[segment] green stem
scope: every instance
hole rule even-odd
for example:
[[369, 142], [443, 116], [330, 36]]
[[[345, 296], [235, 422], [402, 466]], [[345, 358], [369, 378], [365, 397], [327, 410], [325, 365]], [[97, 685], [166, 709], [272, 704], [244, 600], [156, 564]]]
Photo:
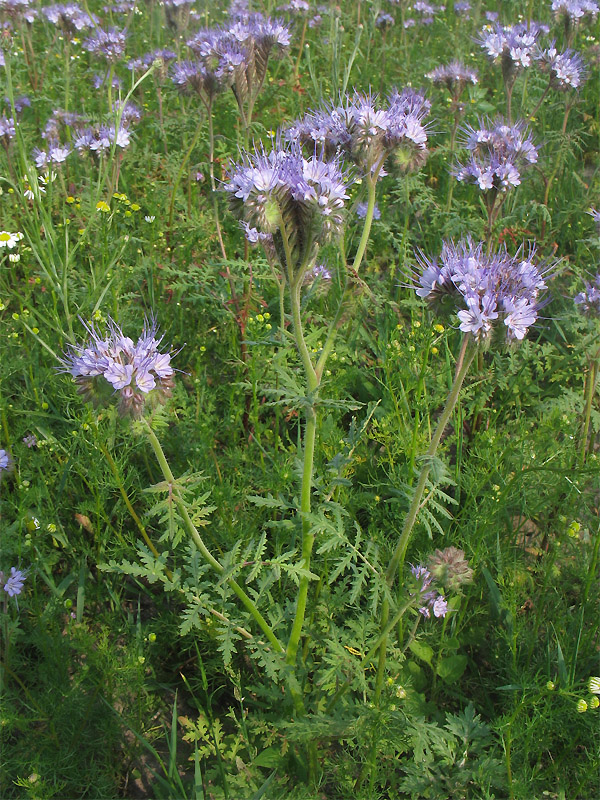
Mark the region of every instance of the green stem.
[[[225, 570], [218, 560], [210, 553], [191, 518], [185, 503], [179, 494], [178, 486], [168, 463], [160, 442], [148, 422], [144, 417], [143, 421], [145, 431], [163, 475], [172, 493], [173, 498], [187, 530], [201, 554], [214, 571], [221, 575]], [[283, 654], [284, 649], [269, 624], [261, 614], [252, 600], [233, 578], [227, 578], [226, 582], [237, 596], [263, 632], [276, 652]]]
[[[308, 392], [313, 403], [306, 409], [306, 424], [304, 436], [304, 450], [300, 505], [300, 516], [302, 520], [302, 541], [301, 568], [309, 571], [315, 535], [310, 532], [311, 525], [305, 516], [311, 511], [311, 495], [314, 457], [317, 427], [317, 418], [314, 403], [319, 386], [319, 380], [315, 371], [304, 337], [301, 319], [300, 304], [302, 269], [291, 286], [291, 301], [292, 321], [295, 340], [306, 374]], [[309, 583], [309, 576], [302, 576], [300, 581], [295, 615], [286, 651], [286, 662], [291, 665], [295, 664], [305, 616]], [[284, 247], [288, 250], [285, 232], [281, 225], [284, 242]]]
[[[383, 158], [373, 172], [369, 172], [366, 177], [368, 194], [366, 215], [362, 234], [352, 267], [352, 271], [355, 276], [358, 272], [367, 246], [373, 219], [376, 196], [376, 185], [383, 163]], [[343, 313], [344, 308], [350, 293], [350, 282], [346, 279], [346, 284], [335, 316], [329, 328], [326, 340], [316, 366], [316, 374], [320, 378], [323, 373], [327, 360], [331, 352]]]
[[427, 451], [425, 461], [422, 467], [418, 483], [398, 542], [386, 573], [386, 578], [390, 587], [393, 583], [398, 570], [402, 564], [412, 530], [418, 514], [430, 469], [430, 460], [435, 456], [440, 440], [457, 403], [460, 391], [477, 349], [473, 346], [468, 353], [468, 346], [471, 335], [465, 332], [457, 362], [454, 381], [450, 392]]
[[209, 171], [211, 187], [211, 193], [213, 205], [217, 235], [223, 259], [227, 261], [227, 256], [223, 240], [220, 224], [217, 200], [215, 179], [214, 172], [214, 133], [212, 109], [212, 99], [206, 105], [208, 118], [209, 140]]
[[[98, 442], [98, 446], [105, 457], [118, 486], [121, 495], [130, 514], [148, 547], [156, 558], [159, 559], [159, 554], [156, 548], [150, 539], [127, 494], [117, 466], [109, 451], [102, 442]], [[172, 580], [172, 573], [167, 567], [165, 571], [169, 579]]]
[[581, 440], [580, 461], [581, 466], [585, 463], [588, 443], [588, 438], [593, 400], [595, 391], [595, 387], [598, 371], [598, 360], [600, 357], [600, 349], [595, 356], [590, 359], [588, 367], [588, 372], [586, 377], [585, 392], [584, 396], [585, 400], [583, 416], [583, 424]]

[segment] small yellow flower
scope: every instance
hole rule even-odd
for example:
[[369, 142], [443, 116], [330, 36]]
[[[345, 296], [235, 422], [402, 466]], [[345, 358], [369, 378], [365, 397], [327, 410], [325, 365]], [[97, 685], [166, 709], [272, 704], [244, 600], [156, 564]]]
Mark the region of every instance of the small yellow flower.
[[110, 213], [110, 206], [104, 201], [99, 201], [96, 206], [96, 209], [104, 213]]
[[133, 211], [135, 212], [140, 210], [140, 206], [136, 203], [132, 203], [130, 207], [132, 212]]
[[439, 351], [437, 347], [432, 347], [431, 349], [431, 353], [432, 355], [436, 355], [440, 352]]
[[35, 335], [39, 334], [39, 328], [35, 327], [33, 327], [32, 330], [33, 334]]
[[66, 199], [66, 203], [71, 204], [75, 203], [75, 199], [73, 196], [69, 195]]
[[437, 324], [433, 326], [433, 330], [437, 333], [440, 334], [444, 332], [444, 326], [440, 324]]

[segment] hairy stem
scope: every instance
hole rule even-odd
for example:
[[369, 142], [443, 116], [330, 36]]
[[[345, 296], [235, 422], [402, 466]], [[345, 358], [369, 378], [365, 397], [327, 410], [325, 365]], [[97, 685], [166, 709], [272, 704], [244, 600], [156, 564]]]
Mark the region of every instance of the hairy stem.
[[[164, 478], [172, 492], [173, 499], [189, 534], [202, 555], [215, 572], [220, 575], [224, 572], [224, 568], [216, 558], [210, 553], [192, 520], [189, 514], [186, 504], [180, 495], [178, 487], [159, 440], [147, 420], [143, 419], [146, 434], [154, 452], [155, 456]], [[263, 632], [276, 652], [283, 654], [284, 650], [282, 645], [274, 633], [270, 625], [262, 615], [252, 600], [233, 578], [227, 578], [226, 582], [237, 596]]]

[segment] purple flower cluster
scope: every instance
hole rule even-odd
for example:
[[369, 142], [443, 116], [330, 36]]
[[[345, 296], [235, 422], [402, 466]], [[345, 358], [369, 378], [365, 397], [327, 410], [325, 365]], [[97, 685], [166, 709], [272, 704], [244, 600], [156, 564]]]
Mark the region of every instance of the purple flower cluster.
[[9, 453], [4, 449], [0, 449], [0, 478], [3, 473], [7, 473], [11, 471], [13, 465], [13, 461]]
[[81, 153], [85, 151], [100, 153], [110, 150], [114, 143], [117, 147], [124, 148], [130, 144], [130, 133], [127, 125], [121, 124], [118, 128], [113, 124], [81, 129], [76, 132], [73, 137], [73, 145], [75, 149]]
[[329, 105], [320, 110], [312, 111], [286, 131], [287, 138], [307, 145], [311, 149], [318, 145], [324, 148], [325, 155], [332, 157], [339, 152], [359, 166], [364, 173], [379, 171], [388, 157], [395, 152], [399, 164], [406, 169], [415, 168], [424, 162], [427, 152], [427, 130], [422, 121], [432, 106], [421, 94], [411, 89], [406, 89], [401, 92], [394, 90], [389, 97], [385, 107], [380, 106], [376, 97], [355, 92], [343, 105]]
[[112, 62], [116, 62], [123, 56], [125, 49], [127, 33], [113, 28], [107, 30], [97, 27], [94, 35], [90, 37], [83, 42], [83, 47], [90, 52], [96, 55], [102, 56]]
[[59, 27], [65, 32], [73, 34], [94, 26], [98, 21], [97, 17], [92, 17], [75, 3], [68, 3], [66, 4], [59, 4], [43, 7], [42, 12], [48, 21]]
[[[326, 161], [317, 155], [305, 158], [296, 142], [284, 147], [278, 143], [271, 152], [257, 149], [253, 154], [246, 154], [242, 163], [235, 166], [225, 189], [229, 192], [232, 210], [246, 226], [247, 236], [257, 241], [260, 234], [271, 235], [281, 264], [288, 262], [286, 250], [290, 249], [294, 263], [288, 266], [295, 268], [304, 265], [317, 247], [337, 236], [341, 231], [343, 223], [343, 210], [347, 197], [348, 181], [336, 159]], [[282, 239], [284, 230], [287, 242]]]
[[582, 57], [575, 51], [567, 48], [563, 53], [558, 52], [553, 41], [547, 49], [541, 49], [536, 57], [541, 64], [543, 69], [549, 71], [551, 84], [556, 90], [563, 91], [573, 88], [579, 88], [586, 78], [586, 68]]
[[289, 0], [288, 3], [278, 8], [278, 11], [283, 12], [287, 12], [293, 14], [303, 14], [307, 13], [310, 9], [310, 4], [305, 0]]
[[521, 172], [530, 165], [537, 162], [538, 153], [529, 134], [525, 123], [519, 121], [514, 125], [507, 125], [501, 117], [493, 123], [480, 120], [478, 130], [468, 126], [465, 131], [467, 137], [465, 145], [472, 155], [466, 164], [459, 164], [454, 171], [457, 180], [469, 183], [476, 183], [482, 191], [492, 190], [503, 192], [521, 183]]
[[[20, 114], [26, 107], [31, 107], [31, 102], [30, 98], [26, 95], [22, 95], [14, 98], [14, 109], [16, 114]], [[7, 104], [10, 105], [10, 98], [6, 97], [4, 99]]]
[[50, 141], [46, 149], [34, 148], [32, 155], [34, 159], [35, 164], [38, 169], [43, 170], [57, 164], [63, 163], [72, 151], [71, 147], [64, 145], [57, 141]]
[[426, 77], [436, 84], [445, 86], [451, 93], [455, 97], [459, 96], [462, 92], [465, 86], [469, 83], [476, 85], [478, 81], [477, 73], [473, 70], [468, 68], [458, 61], [454, 61], [446, 65], [440, 65], [426, 75]]
[[461, 331], [472, 334], [476, 341], [485, 341], [491, 338], [494, 327], [503, 321], [507, 340], [522, 340], [536, 320], [540, 304], [540, 294], [547, 288], [544, 277], [549, 269], [535, 264], [536, 254], [535, 247], [531, 246], [527, 254], [522, 247], [514, 256], [508, 254], [505, 247], [496, 253], [486, 253], [483, 243], [475, 244], [469, 239], [456, 245], [452, 242], [444, 243], [439, 264], [436, 259], [430, 261], [422, 256], [417, 257], [420, 269], [418, 275], [420, 286], [417, 290], [418, 296], [434, 301], [449, 296], [460, 300], [466, 307], [458, 310]]
[[574, 303], [579, 306], [582, 313], [596, 317], [600, 317], [600, 272], [595, 276], [594, 283], [585, 282], [585, 290], [581, 292], [574, 297]]
[[24, 19], [27, 23], [33, 23], [38, 13], [37, 9], [33, 7], [33, 0], [1, 0], [0, 5], [0, 12], [5, 15], [14, 20]]
[[444, 618], [448, 610], [448, 605], [443, 595], [431, 588], [433, 579], [426, 567], [419, 565], [416, 566], [412, 565], [411, 571], [416, 583], [416, 591], [419, 601], [424, 604], [419, 608], [419, 612], [426, 618], [430, 618], [432, 611], [435, 618]]
[[158, 349], [163, 337], [156, 339], [157, 329], [155, 321], [147, 322], [136, 344], [126, 336], [113, 320], [108, 320], [108, 335], [105, 339], [91, 326], [87, 328], [90, 338], [86, 346], [71, 346], [62, 361], [65, 368], [73, 377], [86, 401], [99, 405], [105, 403], [118, 394], [119, 398], [119, 410], [122, 415], [141, 416], [146, 400], [152, 398], [162, 403], [170, 396], [173, 386], [173, 368], [170, 363], [172, 353], [160, 353]]
[[395, 24], [395, 20], [393, 16], [384, 12], [380, 12], [375, 21], [376, 27], [385, 32]]
[[182, 92], [198, 94], [205, 103], [210, 103], [216, 94], [226, 89], [231, 82], [229, 74], [209, 70], [201, 60], [196, 61], [184, 61], [173, 65], [171, 75], [173, 82]]
[[15, 129], [15, 123], [13, 117], [0, 116], [0, 139], [5, 146], [6, 146], [11, 139], [14, 138], [16, 132]]
[[21, 593], [26, 577], [25, 573], [15, 567], [11, 567], [9, 578], [5, 578], [4, 573], [0, 571], [0, 584], [9, 597], [15, 597]]
[[505, 77], [531, 65], [536, 52], [536, 46], [540, 35], [548, 33], [548, 27], [532, 22], [530, 24], [522, 23], [505, 27], [497, 23], [492, 27], [487, 26], [481, 31], [479, 42], [493, 62], [501, 61]]
[[600, 7], [595, 0], [552, 0], [552, 10], [558, 19], [563, 18], [567, 19], [572, 23], [577, 24], [585, 18], [594, 21], [600, 12]]
[[[274, 53], [282, 53], [289, 47], [291, 39], [290, 28], [279, 20], [266, 17], [259, 13], [235, 15], [228, 27], [202, 30], [189, 40], [187, 44], [197, 57], [201, 66], [209, 76], [208, 80], [232, 87], [237, 101], [240, 106], [249, 98], [253, 101], [265, 78], [269, 56]], [[184, 74], [180, 73], [179, 85]]]
[[159, 61], [165, 64], [167, 64], [178, 56], [175, 52], [169, 49], [157, 49], [138, 58], [130, 60], [127, 65], [128, 70], [147, 70], [155, 61]]

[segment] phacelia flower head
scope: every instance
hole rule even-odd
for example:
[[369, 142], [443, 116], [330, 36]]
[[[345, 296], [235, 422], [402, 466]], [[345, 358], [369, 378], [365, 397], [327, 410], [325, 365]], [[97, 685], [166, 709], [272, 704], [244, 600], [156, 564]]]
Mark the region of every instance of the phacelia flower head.
[[158, 350], [163, 337], [156, 338], [157, 328], [154, 320], [146, 323], [137, 343], [125, 335], [115, 322], [109, 318], [107, 335], [103, 338], [93, 326], [86, 327], [90, 336], [87, 346], [70, 346], [62, 361], [65, 370], [71, 374], [85, 400], [97, 406], [106, 404], [118, 396], [120, 413], [125, 416], [141, 417], [146, 402], [155, 401], [162, 404], [172, 394], [174, 369], [171, 365], [171, 352], [162, 353]]
[[235, 165], [225, 188], [230, 194], [231, 207], [236, 216], [259, 234], [270, 234], [282, 264], [287, 264], [286, 249], [290, 249], [293, 260], [292, 269], [308, 263], [315, 248], [338, 236], [343, 226], [343, 213], [349, 182], [337, 159], [326, 161], [316, 153], [311, 158], [305, 158], [298, 144], [292, 143], [285, 147], [277, 142], [275, 148], [268, 152], [261, 148], [250, 154], [246, 153], [241, 163]]
[[390, 13], [380, 12], [375, 21], [376, 27], [385, 32], [395, 25], [395, 19]]
[[310, 112], [286, 132], [287, 137], [314, 148], [315, 144], [323, 147], [326, 155], [331, 156], [339, 152], [355, 163], [366, 173], [381, 169], [385, 160], [394, 152], [400, 165], [406, 169], [417, 167], [424, 162], [427, 152], [427, 132], [423, 120], [432, 105], [419, 93], [410, 88], [400, 92], [394, 90], [382, 107], [375, 95], [356, 93], [344, 103], [337, 106], [330, 104], [319, 110]]
[[223, 91], [230, 83], [226, 76], [220, 76], [215, 72], [207, 69], [204, 63], [199, 61], [184, 61], [173, 65], [171, 73], [173, 82], [180, 91], [187, 93], [196, 93], [206, 102], [210, 102], [218, 92]]
[[0, 449], [0, 481], [3, 476], [9, 474], [12, 470], [14, 463], [12, 458], [9, 452], [4, 449]]
[[411, 565], [410, 570], [412, 574], [414, 582], [414, 591], [409, 592], [411, 595], [417, 597], [418, 601], [423, 604], [419, 609], [419, 613], [426, 618], [431, 618], [431, 611], [436, 618], [440, 618], [446, 615], [448, 608], [447, 603], [443, 595], [439, 594], [436, 590], [432, 588], [433, 577], [427, 568], [421, 565]]
[[600, 273], [598, 273], [592, 283], [585, 282], [585, 290], [581, 292], [574, 297], [574, 302], [583, 314], [594, 317], [600, 317]]
[[127, 35], [125, 31], [120, 31], [114, 28], [106, 30], [97, 27], [94, 35], [90, 37], [83, 42], [83, 47], [91, 53], [105, 57], [108, 61], [116, 62], [123, 56], [125, 49]]
[[468, 562], [465, 558], [465, 554], [463, 550], [451, 546], [444, 549], [437, 549], [429, 559], [427, 567], [430, 573], [441, 586], [456, 591], [464, 584], [471, 583], [473, 576], [473, 571], [469, 566]]
[[568, 49], [561, 53], [557, 51], [553, 41], [548, 48], [540, 50], [537, 56], [543, 70], [548, 71], [550, 75], [550, 81], [553, 88], [559, 91], [565, 91], [572, 88], [577, 89], [586, 81], [586, 68], [583, 58], [575, 51]]
[[492, 61], [501, 63], [504, 81], [512, 79], [519, 71], [530, 66], [535, 55], [536, 47], [540, 35], [548, 33], [548, 27], [532, 22], [528, 24], [522, 23], [505, 27], [497, 23], [493, 26], [487, 26], [482, 30], [478, 41]]
[[9, 597], [14, 597], [20, 594], [23, 588], [24, 582], [26, 577], [25, 573], [15, 567], [11, 567], [10, 574], [7, 579], [0, 571], [0, 584]]
[[91, 16], [75, 3], [71, 2], [64, 4], [59, 4], [43, 7], [42, 12], [48, 21], [60, 28], [66, 33], [73, 35], [93, 26], [98, 22], [97, 17]]
[[16, 132], [14, 119], [12, 117], [0, 116], [0, 139], [5, 147], [7, 146], [9, 141], [14, 138]]
[[33, 0], [1, 0], [0, 5], [0, 12], [14, 21], [18, 21], [22, 19], [29, 23], [33, 23], [37, 15], [37, 10], [34, 6]]
[[279, 20], [266, 17], [258, 13], [233, 15], [229, 26], [200, 31], [187, 42], [208, 73], [212, 73], [217, 80], [227, 85], [231, 85], [240, 109], [249, 100], [252, 105], [265, 79], [269, 58], [273, 55], [283, 54], [291, 43], [291, 34], [289, 26]]
[[545, 265], [536, 265], [536, 249], [532, 245], [527, 252], [522, 248], [513, 256], [509, 255], [504, 246], [496, 253], [487, 254], [483, 243], [475, 244], [468, 238], [457, 245], [451, 242], [444, 243], [439, 261], [418, 257], [419, 268], [417, 293], [420, 297], [439, 302], [450, 299], [460, 321], [460, 330], [471, 334], [476, 341], [488, 343], [495, 332], [506, 341], [522, 340], [537, 318], [540, 305], [540, 294], [547, 288], [545, 277], [550, 268]]
[[595, 0], [552, 0], [552, 9], [557, 19], [562, 19], [573, 24], [577, 24], [586, 19], [591, 21], [595, 20], [600, 11], [600, 7]]
[[459, 97], [465, 87], [468, 83], [475, 85], [479, 82], [477, 74], [474, 70], [468, 68], [458, 61], [453, 61], [446, 65], [438, 66], [426, 75], [434, 84], [445, 86], [450, 92], [453, 97]]
[[454, 171], [457, 180], [469, 183], [476, 183], [482, 191], [494, 190], [504, 192], [520, 184], [522, 171], [532, 164], [537, 162], [538, 153], [529, 134], [525, 123], [520, 121], [513, 125], [507, 125], [503, 119], [499, 118], [492, 123], [481, 120], [477, 129], [468, 126], [463, 132], [466, 138], [465, 147], [471, 152], [471, 157], [466, 164], [459, 164]]

